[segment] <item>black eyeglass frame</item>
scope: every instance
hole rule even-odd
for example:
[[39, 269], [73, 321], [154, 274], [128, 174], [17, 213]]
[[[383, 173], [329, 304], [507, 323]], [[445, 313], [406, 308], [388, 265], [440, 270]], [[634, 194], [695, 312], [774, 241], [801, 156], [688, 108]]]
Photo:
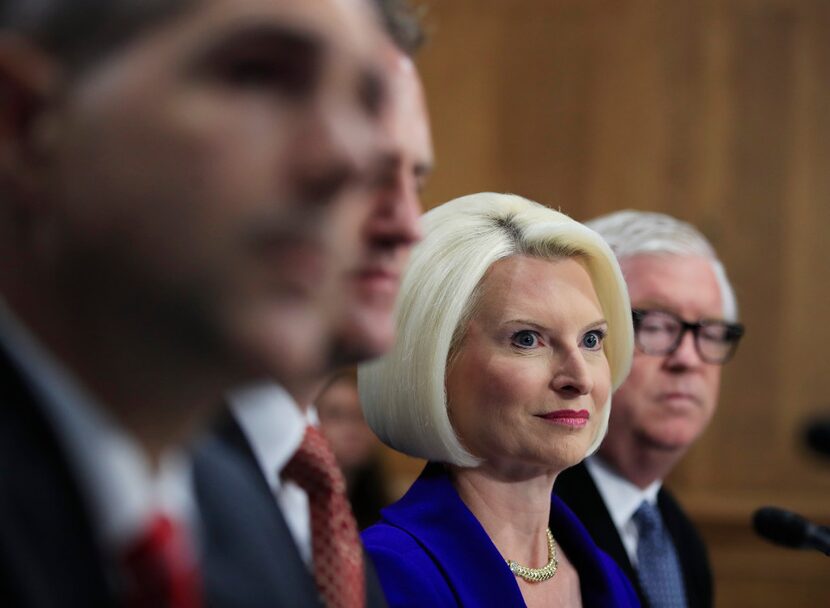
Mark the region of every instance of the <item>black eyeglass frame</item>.
[[[726, 363], [733, 357], [741, 338], [745, 332], [745, 327], [741, 323], [718, 320], [703, 320], [695, 322], [688, 322], [676, 314], [671, 312], [659, 309], [632, 309], [632, 315], [635, 333], [635, 343], [638, 349], [645, 354], [657, 356], [667, 356], [675, 352], [679, 347], [687, 331], [691, 331], [694, 336], [694, 342], [697, 353], [703, 361], [710, 364], [721, 365]], [[646, 350], [641, 344], [639, 338], [639, 329], [645, 315], [655, 312], [674, 318], [680, 328], [678, 335], [673, 343], [667, 349], [653, 350]], [[730, 346], [722, 359], [714, 359], [706, 355], [702, 350], [700, 344], [702, 329], [714, 326], [725, 327], [724, 341]]]

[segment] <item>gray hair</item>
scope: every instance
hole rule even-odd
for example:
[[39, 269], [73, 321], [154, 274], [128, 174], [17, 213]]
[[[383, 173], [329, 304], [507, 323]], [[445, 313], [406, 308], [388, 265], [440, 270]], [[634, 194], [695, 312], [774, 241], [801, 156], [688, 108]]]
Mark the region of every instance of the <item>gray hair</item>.
[[[396, 305], [397, 341], [392, 351], [377, 361], [359, 366], [359, 389], [366, 420], [375, 433], [392, 448], [417, 457], [467, 467], [476, 467], [481, 462], [462, 445], [449, 420], [445, 380], [450, 354], [475, 303], [478, 286], [488, 269], [497, 261], [520, 254], [549, 259], [578, 256], [590, 276], [610, 331], [603, 347], [610, 367], [613, 388], [617, 388], [628, 374], [633, 350], [633, 331], [629, 299], [622, 274], [612, 251], [599, 235], [565, 215], [515, 195], [481, 193], [455, 199], [429, 211], [423, 218], [425, 238], [414, 250]], [[602, 422], [589, 452], [597, 448], [607, 430], [610, 396]]]
[[723, 302], [723, 317], [729, 321], [738, 321], [737, 299], [724, 267], [710, 241], [694, 226], [666, 214], [633, 210], [623, 210], [595, 218], [585, 224], [600, 234], [607, 242], [619, 260], [638, 255], [657, 255], [698, 256], [710, 260]]

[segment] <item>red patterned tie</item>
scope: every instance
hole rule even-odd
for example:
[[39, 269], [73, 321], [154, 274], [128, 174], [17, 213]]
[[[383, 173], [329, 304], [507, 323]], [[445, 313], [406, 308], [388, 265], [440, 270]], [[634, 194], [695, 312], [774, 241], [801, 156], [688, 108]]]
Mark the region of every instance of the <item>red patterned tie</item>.
[[282, 471], [282, 478], [296, 482], [308, 494], [312, 535], [312, 550], [314, 566], [314, 576], [319, 592], [328, 608], [363, 608], [365, 604], [365, 585], [363, 556], [355, 520], [347, 498], [345, 481], [327, 441], [316, 428], [308, 426], [302, 444], [291, 460]]
[[198, 608], [202, 607], [200, 582], [197, 569], [187, 541], [180, 528], [170, 519], [163, 515], [157, 515], [151, 521], [150, 525], [142, 537], [126, 553], [123, 560], [123, 569], [125, 577], [124, 608]]

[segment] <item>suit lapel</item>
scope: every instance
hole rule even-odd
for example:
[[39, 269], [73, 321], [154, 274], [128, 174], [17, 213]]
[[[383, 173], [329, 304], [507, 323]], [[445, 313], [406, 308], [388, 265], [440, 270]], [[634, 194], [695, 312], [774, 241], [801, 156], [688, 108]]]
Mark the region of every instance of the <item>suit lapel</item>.
[[581, 463], [560, 474], [554, 486], [554, 494], [560, 497], [577, 516], [586, 528], [597, 545], [614, 559], [631, 582], [640, 597], [644, 597], [639, 585], [639, 580], [608, 510], [585, 464]]
[[[226, 409], [215, 428], [214, 438], [222, 447], [226, 459], [232, 460], [242, 468], [247, 479], [257, 495], [257, 503], [263, 507], [263, 517], [267, 518], [267, 526], [261, 527], [256, 531], [260, 542], [269, 545], [268, 554], [274, 557], [270, 577], [279, 581], [278, 595], [280, 599], [276, 606], [318, 606], [322, 608], [314, 580], [301, 556], [282, 512], [275, 500], [270, 487], [243, 432], [231, 414]], [[213, 525], [222, 526], [221, 517], [217, 517]], [[200, 496], [200, 509], [202, 500]]]
[[[229, 408], [225, 407], [213, 427], [213, 435], [216, 440], [236, 455], [243, 466], [249, 471], [251, 478], [255, 483], [261, 493], [268, 496], [273, 503], [273, 495], [271, 487], [262, 470], [250, 444], [242, 429], [231, 413]], [[283, 519], [280, 510], [275, 507], [275, 511], [280, 513], [280, 519]], [[273, 474], [277, 474], [276, 470]]]
[[[272, 491], [247, 438], [228, 408], [224, 408], [223, 412], [213, 429], [216, 439], [238, 455], [255, 481], [260, 493], [268, 498], [276, 528], [275, 545], [283, 548], [288, 569], [305, 594], [317, 594], [315, 583], [298, 550], [281, 510], [274, 500]], [[367, 607], [372, 608], [382, 608], [387, 605], [371, 559], [364, 551], [364, 559], [366, 566], [366, 579]], [[317, 599], [313, 605], [320, 605]]]

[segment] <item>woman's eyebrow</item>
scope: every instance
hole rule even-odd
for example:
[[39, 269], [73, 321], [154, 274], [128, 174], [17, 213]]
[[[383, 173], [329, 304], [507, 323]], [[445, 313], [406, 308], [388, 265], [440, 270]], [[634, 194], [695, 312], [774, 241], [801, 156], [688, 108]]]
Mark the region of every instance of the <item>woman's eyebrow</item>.
[[539, 323], [528, 319], [520, 319], [511, 319], [504, 322], [503, 324], [506, 325], [512, 324], [529, 326], [538, 329], [547, 329], [545, 325]]
[[[538, 329], [543, 330], [547, 329], [547, 326], [528, 319], [517, 318], [508, 320], [503, 323], [504, 325], [508, 325], [512, 324], [529, 326]], [[604, 325], [609, 325], [604, 317], [583, 326], [581, 329], [582, 332], [597, 328]]]
[[598, 328], [602, 326], [607, 326], [608, 324], [606, 318], [602, 318], [584, 326], [581, 331], [583, 332]]

